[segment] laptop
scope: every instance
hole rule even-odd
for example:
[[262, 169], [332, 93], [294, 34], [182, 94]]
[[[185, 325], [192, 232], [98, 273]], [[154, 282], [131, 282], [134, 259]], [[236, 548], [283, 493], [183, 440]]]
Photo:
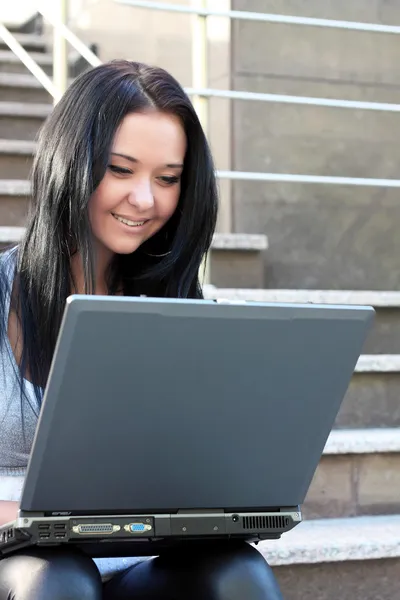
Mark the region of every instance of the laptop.
[[374, 314], [372, 307], [272, 304], [203, 300], [108, 297], [74, 295], [67, 300], [24, 485], [18, 518], [0, 529], [0, 554], [4, 556], [31, 545], [46, 546], [74, 545], [93, 557], [150, 556], [185, 544], [236, 539], [254, 541], [279, 538], [301, 522], [301, 507], [351, 378]]

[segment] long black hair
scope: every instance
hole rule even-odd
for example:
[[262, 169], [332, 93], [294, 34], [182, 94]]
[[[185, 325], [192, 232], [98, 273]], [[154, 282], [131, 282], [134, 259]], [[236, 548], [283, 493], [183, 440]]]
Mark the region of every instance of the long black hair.
[[[187, 137], [187, 148], [182, 176], [180, 198], [175, 213], [163, 228], [133, 254], [115, 256], [108, 272], [110, 294], [121, 282], [125, 295], [144, 295], [158, 297], [202, 298], [198, 269], [211, 244], [217, 217], [217, 190], [214, 167], [209, 147], [197, 115], [188, 97], [178, 82], [163, 69], [128, 61], [112, 61], [90, 70], [78, 77], [68, 89], [40, 131], [36, 156], [33, 164], [31, 209], [25, 235], [17, 251], [14, 287], [16, 291], [14, 306], [20, 321], [22, 336], [22, 355], [20, 365], [21, 391], [24, 384], [22, 374], [28, 371], [40, 406], [41, 391], [46, 383], [66, 300], [71, 291], [71, 256], [77, 252], [82, 260], [86, 293], [94, 293], [96, 269], [88, 213], [88, 201], [105, 175], [112, 143], [117, 129], [127, 114], [151, 107], [179, 117]], [[5, 274], [0, 281], [0, 309], [4, 304]], [[0, 340], [8, 331], [0, 331]]]

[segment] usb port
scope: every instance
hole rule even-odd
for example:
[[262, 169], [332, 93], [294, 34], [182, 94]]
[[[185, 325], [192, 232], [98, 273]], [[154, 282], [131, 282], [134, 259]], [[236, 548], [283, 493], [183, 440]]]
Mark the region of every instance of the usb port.
[[66, 529], [66, 525], [64, 524], [54, 524], [54, 529], [56, 530], [60, 530], [65, 531]]
[[46, 539], [50, 538], [50, 533], [39, 533], [39, 538], [42, 539]]
[[39, 527], [38, 525], [39, 530], [46, 531], [50, 531], [50, 525], [46, 524], [39, 524]]
[[66, 534], [65, 533], [61, 533], [57, 532], [55, 534], [55, 538], [58, 539], [64, 539], [66, 538]]

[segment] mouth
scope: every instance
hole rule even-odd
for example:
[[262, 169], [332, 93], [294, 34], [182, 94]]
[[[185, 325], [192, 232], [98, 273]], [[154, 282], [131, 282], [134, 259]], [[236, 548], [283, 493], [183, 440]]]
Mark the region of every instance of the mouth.
[[133, 228], [136, 227], [140, 227], [144, 225], [144, 224], [148, 222], [148, 219], [142, 220], [141, 221], [131, 220], [116, 214], [112, 213], [111, 213], [114, 218], [121, 223]]

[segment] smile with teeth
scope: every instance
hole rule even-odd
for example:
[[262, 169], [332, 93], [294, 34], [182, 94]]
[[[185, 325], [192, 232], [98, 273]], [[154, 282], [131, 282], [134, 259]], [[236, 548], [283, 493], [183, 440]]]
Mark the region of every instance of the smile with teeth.
[[135, 221], [129, 220], [113, 213], [112, 212], [113, 217], [120, 222], [131, 227], [137, 227], [142, 225], [147, 221], [145, 220], [139, 221]]

